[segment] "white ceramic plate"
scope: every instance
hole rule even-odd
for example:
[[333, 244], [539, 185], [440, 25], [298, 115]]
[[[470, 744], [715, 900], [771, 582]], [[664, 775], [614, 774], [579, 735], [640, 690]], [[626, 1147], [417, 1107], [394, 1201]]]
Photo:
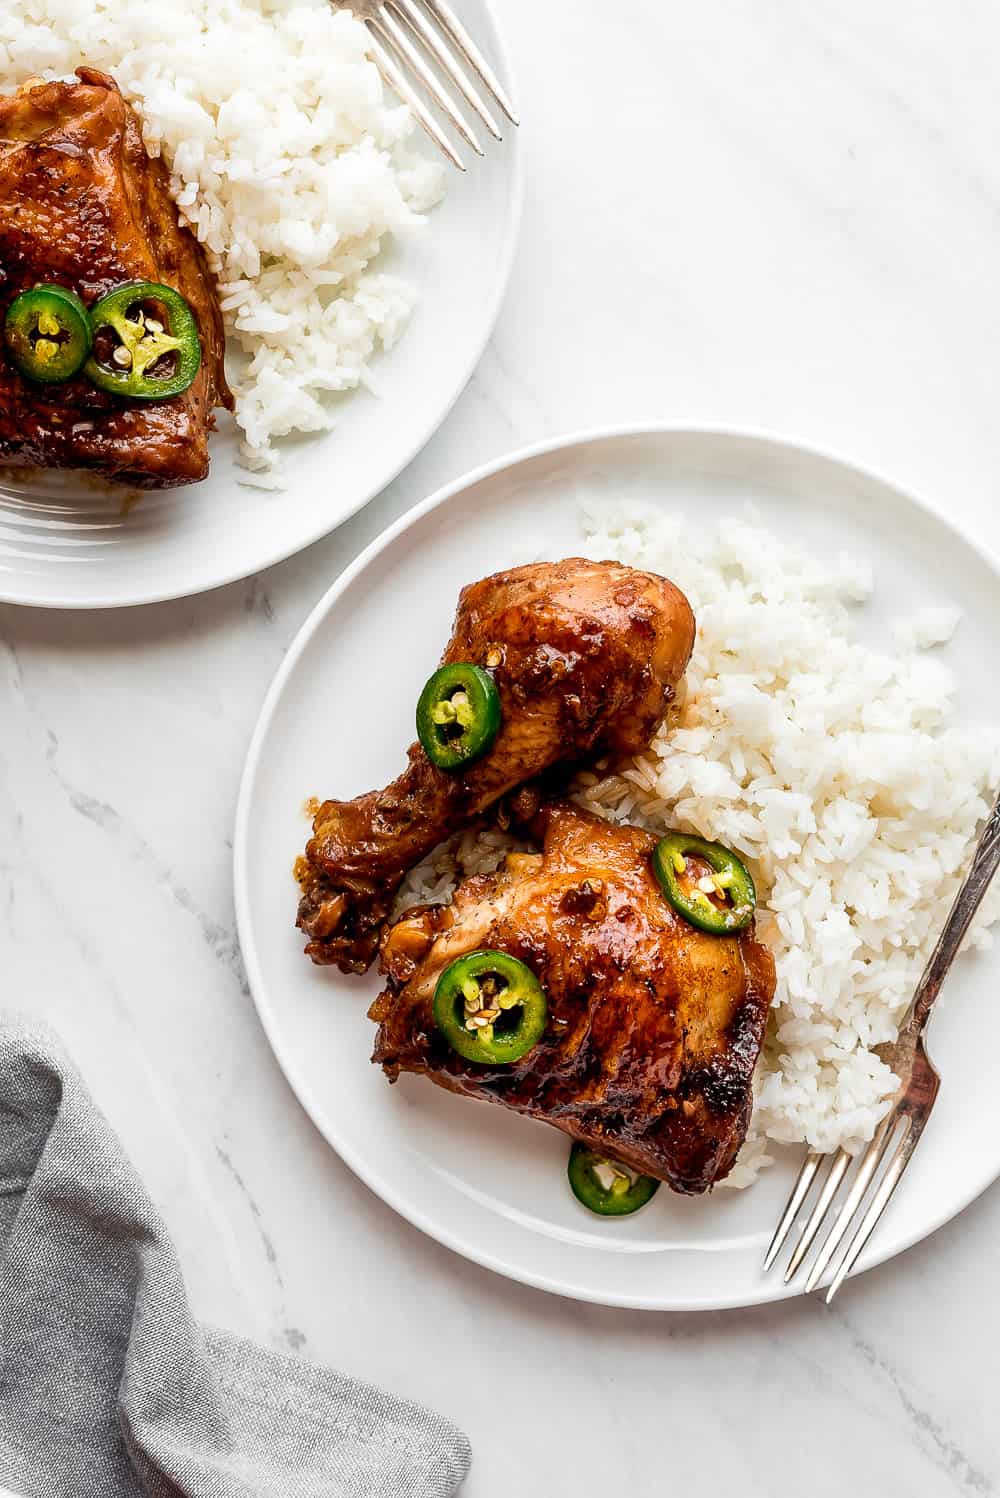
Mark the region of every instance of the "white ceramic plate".
[[[509, 275], [519, 225], [522, 191], [522, 156], [516, 128], [508, 127], [503, 145], [490, 144], [486, 160], [474, 160], [464, 176], [448, 168], [448, 193], [424, 229], [391, 246], [379, 265], [417, 283], [421, 299], [398, 346], [372, 363], [380, 397], [357, 391], [342, 398], [334, 431], [284, 445], [287, 489], [273, 493], [238, 483], [236, 425], [220, 412], [220, 429], [211, 439], [211, 474], [205, 482], [182, 489], [151, 492], [125, 514], [120, 494], [75, 475], [40, 472], [23, 479], [0, 471], [0, 600], [56, 608], [89, 608], [138, 604], [198, 593], [271, 566], [329, 532], [383, 489], [427, 442], [464, 388], [493, 330]], [[464, 0], [463, 17], [513, 93], [509, 68], [488, 0]]]
[[[236, 900], [242, 948], [258, 1010], [280, 1063], [308, 1112], [343, 1159], [391, 1206], [442, 1243], [510, 1277], [572, 1297], [623, 1306], [681, 1309], [749, 1304], [796, 1293], [760, 1271], [763, 1252], [802, 1156], [796, 1150], [745, 1193], [720, 1189], [707, 1199], [683, 1199], [663, 1190], [641, 1215], [615, 1223], [595, 1222], [572, 1198], [565, 1184], [566, 1140], [544, 1125], [450, 1095], [415, 1077], [389, 1087], [368, 1060], [373, 1032], [365, 1011], [379, 983], [313, 967], [302, 955], [291, 868], [308, 832], [302, 804], [312, 794], [348, 797], [390, 780], [401, 768], [418, 687], [438, 662], [461, 584], [508, 564], [573, 553], [579, 546], [579, 503], [584, 496], [637, 497], [696, 518], [753, 500], [767, 523], [821, 550], [848, 548], [874, 559], [878, 590], [864, 617], [871, 637], [885, 637], [888, 617], [920, 601], [958, 601], [966, 616], [945, 655], [960, 677], [959, 712], [970, 723], [1000, 714], [992, 662], [1000, 632], [1000, 581], [993, 565], [942, 517], [885, 480], [829, 456], [762, 435], [663, 429], [616, 431], [556, 441], [481, 470], [429, 499], [376, 541], [334, 585], [302, 629], [271, 688], [250, 748], [239, 804], [235, 850]], [[931, 1034], [931, 1050], [945, 1078], [937, 1109], [912, 1166], [860, 1266], [865, 1269], [912, 1244], [958, 1212], [1000, 1173], [1000, 1101], [989, 1049], [969, 1043], [991, 1027], [1000, 972], [1000, 952], [960, 960]]]

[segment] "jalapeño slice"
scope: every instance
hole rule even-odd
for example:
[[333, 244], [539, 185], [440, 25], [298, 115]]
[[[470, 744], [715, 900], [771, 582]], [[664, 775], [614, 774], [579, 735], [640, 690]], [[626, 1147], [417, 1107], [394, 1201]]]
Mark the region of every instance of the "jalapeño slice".
[[619, 1216], [630, 1215], [645, 1205], [657, 1191], [661, 1183], [651, 1176], [639, 1174], [616, 1161], [612, 1160], [577, 1142], [572, 1145], [567, 1171], [569, 1181], [576, 1198], [593, 1213], [603, 1216]]
[[96, 387], [124, 397], [141, 400], [164, 400], [186, 391], [196, 377], [201, 363], [201, 347], [196, 320], [186, 299], [171, 287], [147, 281], [133, 281], [116, 288], [96, 303], [89, 313], [94, 349], [83, 371]]
[[492, 950], [480, 950], [454, 960], [442, 973], [436, 986], [433, 1003], [434, 1020], [445, 1039], [462, 1058], [491, 1066], [511, 1064], [529, 1052], [540, 1039], [546, 1026], [547, 1008], [545, 993], [530, 967], [508, 953]]
[[86, 307], [74, 292], [59, 285], [39, 285], [20, 294], [9, 306], [4, 323], [4, 336], [10, 359], [23, 376], [39, 383], [60, 383], [69, 379], [81, 369], [90, 354], [92, 342], [91, 328]]
[[[663, 837], [653, 851], [653, 868], [666, 899], [678, 914], [698, 929], [713, 935], [735, 934], [747, 928], [752, 921], [756, 902], [755, 886], [747, 868], [731, 850], [693, 835], [674, 832]], [[698, 864], [708, 867], [709, 873], [699, 872]]]
[[472, 663], [459, 662], [444, 666], [433, 673], [421, 692], [416, 711], [417, 734], [428, 759], [439, 769], [451, 772], [461, 770], [487, 752], [497, 737], [501, 722], [500, 698], [496, 685], [488, 673]]

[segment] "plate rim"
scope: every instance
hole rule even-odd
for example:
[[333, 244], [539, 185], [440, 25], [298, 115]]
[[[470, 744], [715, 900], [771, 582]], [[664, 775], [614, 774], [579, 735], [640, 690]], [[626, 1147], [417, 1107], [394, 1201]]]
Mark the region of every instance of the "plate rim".
[[[397, 1214], [427, 1236], [471, 1262], [518, 1283], [571, 1300], [622, 1309], [669, 1312], [737, 1309], [793, 1299], [804, 1294], [803, 1283], [784, 1284], [780, 1277], [763, 1280], [757, 1292], [693, 1297], [682, 1300], [589, 1291], [510, 1264], [500, 1255], [483, 1251], [407, 1202], [365, 1159], [318, 1122], [323, 1110], [313, 1104], [313, 1091], [287, 1053], [268, 1006], [251, 919], [247, 855], [251, 804], [263, 745], [287, 682], [326, 615], [363, 571], [419, 520], [481, 482], [540, 458], [622, 439], [706, 437], [778, 448], [805, 458], [830, 463], [867, 482], [887, 488], [952, 533], [980, 559], [1000, 583], [1000, 555], [928, 497], [873, 466], [845, 456], [831, 448], [763, 427], [737, 427], [727, 423], [643, 420], [576, 429], [522, 446], [485, 462], [444, 484], [391, 523], [364, 548], [323, 594], [296, 633], [267, 690], [251, 736], [238, 790], [233, 845], [233, 883], [237, 933], [253, 1004], [279, 1069], [319, 1134], [360, 1181]], [[887, 1234], [876, 1236], [850, 1274], [851, 1279], [902, 1254], [953, 1220], [1000, 1178], [1000, 1153], [986, 1176], [955, 1202], [929, 1216], [918, 1228], [890, 1240]]]
[[[0, 604], [67, 612], [137, 608], [201, 596], [267, 570], [312, 547], [356, 515], [398, 478], [441, 429], [478, 367], [494, 333], [509, 288], [522, 225], [526, 186], [524, 122], [510, 128], [500, 149], [512, 160], [509, 208], [504, 227], [499, 270], [492, 287], [481, 339], [456, 375], [453, 388], [432, 425], [401, 456], [397, 465], [344, 511], [333, 524], [322, 523], [305, 537], [286, 547], [280, 540], [275, 550], [248, 567], [240, 563], [213, 582], [190, 588], [168, 587], [125, 598], [102, 595], [95, 598], [67, 600], [52, 593], [45, 597], [29, 596], [6, 583], [0, 572]], [[505, 33], [499, 21], [496, 0], [480, 0], [491, 24], [498, 71], [515, 103], [518, 92]], [[461, 182], [452, 187], [460, 190]]]

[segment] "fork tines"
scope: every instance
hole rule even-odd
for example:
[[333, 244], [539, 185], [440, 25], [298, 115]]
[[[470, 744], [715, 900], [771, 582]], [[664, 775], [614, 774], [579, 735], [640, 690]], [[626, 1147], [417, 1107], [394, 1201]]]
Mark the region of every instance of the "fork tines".
[[[790, 1255], [784, 1276], [786, 1284], [795, 1277], [806, 1258], [853, 1164], [857, 1167], [847, 1193], [810, 1268], [804, 1285], [807, 1293], [819, 1286], [850, 1226], [856, 1226], [827, 1289], [826, 1304], [830, 1303], [862, 1252], [904, 1172], [922, 1130], [924, 1120], [898, 1105], [882, 1120], [865, 1152], [856, 1158], [843, 1149], [827, 1157], [811, 1150], [806, 1158], [763, 1262], [766, 1271], [774, 1264], [799, 1213], [815, 1185], [822, 1180], [820, 1193]], [[857, 1222], [860, 1209], [881, 1167], [883, 1171], [864, 1214]]]
[[431, 139], [454, 166], [465, 171], [462, 158], [418, 91], [419, 87], [444, 118], [479, 156], [485, 153], [467, 117], [446, 85], [450, 84], [496, 140], [502, 139], [494, 113], [483, 97], [484, 88], [513, 124], [519, 123], [512, 104], [492, 68], [446, 0], [356, 0], [351, 7], [364, 20], [371, 37], [371, 55], [388, 85], [402, 98]]

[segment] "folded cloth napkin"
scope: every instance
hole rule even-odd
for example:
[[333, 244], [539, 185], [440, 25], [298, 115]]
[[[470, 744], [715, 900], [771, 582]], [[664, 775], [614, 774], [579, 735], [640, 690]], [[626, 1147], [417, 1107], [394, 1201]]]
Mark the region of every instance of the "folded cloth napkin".
[[30, 1021], [0, 1017], [0, 1483], [29, 1498], [445, 1498], [459, 1487], [471, 1462], [467, 1440], [453, 1425], [420, 1407], [342, 1375], [273, 1354], [245, 1340], [197, 1325], [190, 1316], [178, 1261], [157, 1211], [55, 1035]]

